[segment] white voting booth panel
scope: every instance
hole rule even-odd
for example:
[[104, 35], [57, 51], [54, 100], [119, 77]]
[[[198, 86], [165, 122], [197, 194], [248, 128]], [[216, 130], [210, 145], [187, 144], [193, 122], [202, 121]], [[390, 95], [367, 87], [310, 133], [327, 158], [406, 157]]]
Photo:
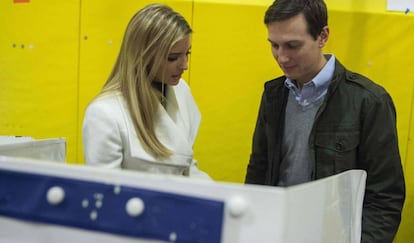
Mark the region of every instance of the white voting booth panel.
[[320, 180], [296, 186], [285, 188], [191, 180], [187, 178], [146, 174], [131, 171], [113, 170], [11, 157], [0, 157], [0, 242], [60, 243], [71, 242], [97, 242], [101, 243], [118, 242], [170, 242], [241, 243], [264, 242], [268, 243], [329, 242], [360, 242], [361, 226], [361, 215], [366, 175], [364, 171], [354, 170]]
[[66, 158], [66, 139], [62, 138], [39, 139], [35, 139], [31, 137], [25, 136], [0, 136], [0, 155], [7, 156], [18, 157], [22, 157], [35, 159], [48, 160], [54, 161], [65, 162]]

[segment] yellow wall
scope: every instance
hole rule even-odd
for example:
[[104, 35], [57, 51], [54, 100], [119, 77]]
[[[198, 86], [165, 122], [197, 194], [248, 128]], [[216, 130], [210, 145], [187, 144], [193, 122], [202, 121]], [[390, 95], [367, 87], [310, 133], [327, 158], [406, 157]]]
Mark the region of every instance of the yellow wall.
[[76, 156], [76, 139], [78, 135], [77, 123], [80, 118], [78, 114], [78, 68], [80, 1], [62, 1], [46, 0], [15, 4], [11, 1], [0, 1], [0, 135], [20, 135], [33, 136], [37, 138], [67, 137], [68, 156], [72, 161]]
[[[114, 63], [126, 24], [137, 9], [152, 1], [74, 0], [63, 1], [45, 0], [32, 0], [28, 3], [15, 4], [11, 1], [0, 1], [0, 26], [2, 30], [0, 37], [0, 135], [23, 135], [38, 138], [66, 137], [68, 146], [67, 160], [71, 163], [83, 163], [83, 156], [80, 130], [85, 107], [102, 86]], [[163, 0], [185, 16], [194, 29], [192, 54], [190, 58], [190, 69], [184, 78], [189, 82], [203, 116], [200, 131], [195, 148], [195, 156], [201, 167], [217, 180], [243, 182], [249, 156], [252, 135], [264, 82], [281, 74], [271, 55], [263, 20], [264, 11], [273, 0]], [[397, 108], [400, 147], [407, 183], [407, 197], [401, 226], [396, 243], [408, 243], [414, 239], [414, 233], [411, 229], [414, 225], [414, 180], [410, 177], [414, 172], [414, 146], [410, 139], [414, 136], [412, 116], [414, 91], [414, 73], [410, 70], [414, 57], [411, 53], [414, 46], [413, 28], [414, 24], [413, 13], [385, 12], [386, 0], [328, 0], [331, 34], [326, 51], [334, 53], [339, 60], [349, 68], [371, 78], [385, 87], [393, 97]]]
[[264, 5], [256, 5], [212, 4], [204, 1], [195, 3], [193, 26], [195, 32], [193, 36], [193, 47], [190, 71], [190, 84], [194, 95], [200, 107], [203, 116], [200, 131], [195, 148], [195, 155], [200, 163], [200, 167], [209, 172], [216, 180], [243, 182], [250, 151], [252, 136], [264, 81], [268, 80], [277, 75], [281, 74], [271, 56], [265, 29], [262, 23]]

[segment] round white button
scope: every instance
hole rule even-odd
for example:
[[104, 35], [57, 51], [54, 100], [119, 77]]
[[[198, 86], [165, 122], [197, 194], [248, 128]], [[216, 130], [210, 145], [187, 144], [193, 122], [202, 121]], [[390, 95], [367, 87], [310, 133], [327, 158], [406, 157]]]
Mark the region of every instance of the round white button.
[[126, 205], [126, 210], [129, 216], [134, 217], [136, 217], [142, 214], [145, 208], [144, 203], [140, 198], [135, 197], [130, 199], [129, 199]]
[[53, 205], [57, 205], [61, 203], [64, 199], [65, 198], [65, 194], [64, 189], [58, 186], [54, 186], [49, 189], [47, 193], [47, 199], [48, 203], [52, 204]]
[[228, 202], [228, 206], [229, 212], [232, 217], [240, 217], [244, 215], [247, 210], [248, 205], [247, 201], [243, 198], [239, 196], [234, 196], [236, 197], [232, 197]]

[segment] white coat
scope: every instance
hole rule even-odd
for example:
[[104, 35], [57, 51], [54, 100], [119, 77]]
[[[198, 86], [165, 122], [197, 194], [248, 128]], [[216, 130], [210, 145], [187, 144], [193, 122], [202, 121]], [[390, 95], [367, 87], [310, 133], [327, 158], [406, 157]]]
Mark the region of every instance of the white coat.
[[159, 110], [157, 116], [155, 129], [158, 139], [167, 147], [173, 151], [173, 155], [168, 159], [161, 161], [145, 151], [140, 141], [137, 137], [128, 109], [124, 100], [120, 93], [116, 92], [105, 95], [96, 99], [87, 107], [84, 118], [82, 131], [84, 154], [87, 165], [94, 165], [109, 168], [122, 168], [154, 173], [182, 175], [189, 175], [190, 177], [209, 178], [207, 174], [197, 169], [197, 162], [193, 159], [193, 147], [198, 131], [201, 118], [200, 112], [192, 96], [190, 89], [183, 79], [175, 86], [169, 86], [166, 99], [166, 108], [160, 104]]

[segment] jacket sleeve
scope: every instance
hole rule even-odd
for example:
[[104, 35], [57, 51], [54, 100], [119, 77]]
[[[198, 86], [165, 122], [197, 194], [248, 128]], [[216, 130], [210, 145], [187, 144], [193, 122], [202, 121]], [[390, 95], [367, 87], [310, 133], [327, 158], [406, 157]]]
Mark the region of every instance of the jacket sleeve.
[[401, 218], [401, 213], [405, 197], [405, 185], [404, 178], [399, 151], [396, 124], [396, 114], [394, 105], [390, 96], [385, 93], [376, 100], [371, 100], [364, 102], [364, 106], [361, 123], [361, 136], [359, 158], [363, 168], [367, 170], [367, 176], [366, 189], [363, 207], [362, 226], [362, 243], [385, 242], [391, 243], [393, 240], [399, 226]]
[[255, 128], [253, 136], [252, 149], [245, 179], [245, 183], [250, 184], [260, 184], [264, 185], [266, 181], [266, 177], [268, 161], [267, 156], [267, 142], [265, 126], [266, 127], [264, 113], [265, 115], [265, 93], [263, 93], [261, 101]]
[[116, 117], [105, 104], [97, 103], [91, 103], [85, 113], [82, 130], [83, 146], [86, 164], [110, 168], [120, 168], [123, 159], [122, 138], [121, 140], [120, 130], [115, 119], [121, 119]]

